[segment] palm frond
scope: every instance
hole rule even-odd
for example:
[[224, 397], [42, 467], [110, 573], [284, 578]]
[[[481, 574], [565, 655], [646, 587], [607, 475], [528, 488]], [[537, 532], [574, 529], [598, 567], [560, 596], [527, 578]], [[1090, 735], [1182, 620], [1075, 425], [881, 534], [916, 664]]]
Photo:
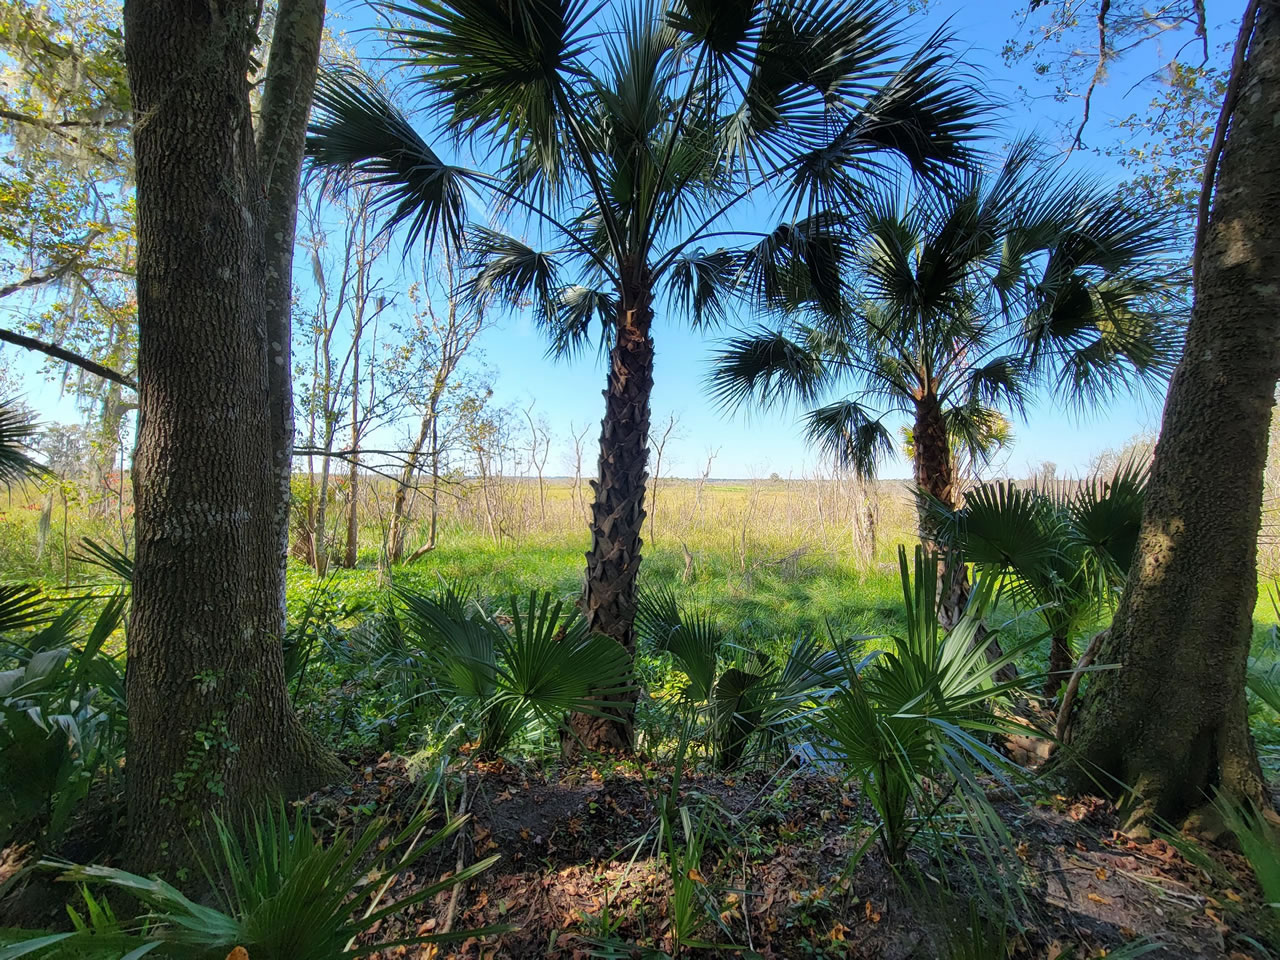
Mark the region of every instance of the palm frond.
[[670, 587], [664, 586], [640, 592], [637, 599], [636, 625], [639, 636], [651, 644], [656, 652], [670, 654], [689, 680], [684, 691], [685, 700], [695, 703], [707, 703], [715, 686], [717, 664], [724, 639], [723, 634], [709, 614], [687, 612], [682, 609]]
[[553, 727], [570, 711], [601, 714], [610, 700], [615, 700], [632, 690], [630, 659], [625, 649], [611, 638], [589, 633], [577, 607], [565, 608], [563, 601], [554, 601], [549, 593], [530, 593], [523, 613], [515, 597], [511, 601], [512, 626], [503, 643], [499, 670], [502, 677], [497, 701], [513, 703], [520, 711], [531, 711]]
[[853, 400], [842, 400], [810, 411], [805, 417], [805, 435], [807, 440], [818, 447], [836, 462], [853, 470], [859, 477], [868, 478], [874, 477], [881, 461], [891, 456], [894, 449], [892, 435], [881, 419]]
[[51, 616], [42, 591], [37, 586], [17, 584], [2, 584], [0, 588], [0, 634], [22, 631], [48, 622]]
[[708, 387], [715, 401], [725, 408], [735, 408], [747, 402], [754, 402], [765, 408], [796, 402], [806, 403], [816, 400], [825, 384], [826, 368], [821, 358], [779, 330], [762, 329], [727, 340], [713, 361], [713, 369], [708, 379]]
[[471, 602], [466, 588], [446, 587], [433, 597], [397, 588], [409, 639], [422, 654], [411, 666], [444, 697], [460, 701], [474, 711], [480, 726], [477, 749], [490, 754], [500, 751], [535, 718], [554, 728], [570, 710], [598, 714], [631, 689], [630, 659], [623, 648], [611, 639], [588, 633], [579, 612], [546, 594], [531, 593], [523, 606], [515, 597], [510, 601], [509, 627]]
[[852, 254], [843, 217], [825, 210], [793, 222], [782, 223], [743, 254], [740, 277], [753, 302], [759, 307], [790, 313], [810, 306], [832, 317], [842, 316], [847, 304], [847, 271]]
[[482, 227], [474, 227], [468, 237], [469, 266], [475, 273], [465, 287], [466, 295], [483, 308], [496, 302], [513, 309], [531, 305], [537, 322], [544, 326], [554, 326], [559, 308], [559, 293], [558, 266], [554, 253], [536, 250], [512, 236]]
[[[241, 827], [234, 827], [216, 817], [201, 863], [217, 900], [216, 907], [194, 901], [168, 882], [104, 866], [81, 866], [59, 861], [42, 861], [43, 867], [58, 869], [64, 881], [107, 885], [127, 892], [148, 909], [148, 940], [184, 955], [232, 952], [238, 947], [264, 957], [306, 956], [315, 960], [339, 960], [352, 955], [347, 945], [391, 915], [460, 885], [491, 867], [499, 857], [488, 857], [459, 872], [423, 886], [392, 902], [382, 902], [384, 876], [407, 870], [447, 842], [467, 821], [458, 816], [432, 832], [425, 830], [436, 812], [428, 807], [414, 815], [402, 830], [390, 830], [384, 820], [375, 820], [354, 838], [344, 831], [327, 844], [317, 839], [309, 819], [298, 809], [291, 818], [283, 808], [253, 816]], [[379, 945], [443, 943], [513, 929], [506, 926], [416, 936]]]
[[389, 212], [384, 229], [389, 231], [407, 223], [406, 250], [422, 236], [429, 245], [439, 240], [455, 248], [461, 243], [466, 216], [464, 186], [476, 176], [466, 169], [445, 163], [419, 135], [399, 108], [366, 76], [350, 69], [323, 70], [316, 83], [314, 115], [308, 129], [306, 151], [313, 168], [372, 191], [375, 208]]
[[957, 74], [955, 60], [946, 52], [951, 42], [943, 32], [936, 32], [926, 40], [912, 57], [872, 98], [857, 121], [857, 137], [866, 145], [892, 150], [903, 158], [915, 174], [926, 179], [938, 180], [952, 167], [969, 165], [975, 159], [971, 145], [990, 106], [974, 85]]
[[564, 287], [558, 293], [555, 323], [550, 331], [548, 355], [556, 358], [578, 355], [592, 338], [592, 327], [598, 325], [598, 344], [603, 352], [609, 345], [618, 310], [617, 299], [608, 290], [576, 284]]
[[73, 555], [73, 559], [105, 570], [126, 583], [132, 583], [134, 567], [133, 558], [113, 544], [88, 537], [82, 537], [78, 552]]
[[594, 12], [584, 0], [529, 0], [515, 5], [499, 0], [400, 0], [383, 6], [401, 22], [387, 31], [400, 64], [413, 68], [417, 80], [432, 87], [448, 110], [447, 127], [460, 137], [490, 136], [506, 146], [511, 157], [524, 155], [527, 163], [555, 182], [559, 173], [559, 161], [563, 154], [564, 112], [572, 83], [585, 75], [577, 61], [585, 51], [582, 33]]
[[1268, 706], [1274, 712], [1280, 716], [1280, 661], [1267, 663], [1257, 658], [1250, 658], [1247, 667], [1246, 680], [1248, 689]]
[[1132, 460], [1122, 464], [1110, 478], [1092, 477], [1081, 484], [1067, 503], [1072, 539], [1090, 554], [1104, 569], [1112, 586], [1119, 586], [1127, 575], [1135, 553], [1142, 520], [1148, 476], [1147, 468], [1136, 461]]
[[726, 250], [704, 251], [700, 248], [680, 256], [673, 262], [668, 281], [674, 306], [687, 313], [691, 326], [696, 329], [717, 325], [725, 319], [731, 299], [741, 298], [742, 258], [738, 252]]
[[948, 532], [949, 540], [961, 550], [968, 561], [993, 570], [1014, 572], [1025, 579], [1042, 579], [1047, 566], [1060, 552], [1062, 540], [1060, 522], [1049, 503], [1035, 490], [1021, 487], [1011, 481], [999, 481], [980, 485], [966, 494], [963, 507], [952, 516], [939, 515], [940, 529]]
[[47, 468], [32, 456], [30, 441], [39, 434], [39, 427], [12, 401], [0, 401], [0, 486], [11, 487], [24, 480], [41, 478], [49, 474]]
[[690, 44], [705, 47], [725, 68], [741, 64], [747, 46], [756, 36], [758, 29], [758, 17], [764, 6], [757, 0], [676, 0], [666, 11], [666, 23]]
[[968, 403], [948, 408], [943, 413], [949, 439], [953, 450], [966, 452], [974, 463], [988, 464], [1003, 449], [1011, 442], [1012, 431], [1009, 422], [997, 409], [977, 403]]

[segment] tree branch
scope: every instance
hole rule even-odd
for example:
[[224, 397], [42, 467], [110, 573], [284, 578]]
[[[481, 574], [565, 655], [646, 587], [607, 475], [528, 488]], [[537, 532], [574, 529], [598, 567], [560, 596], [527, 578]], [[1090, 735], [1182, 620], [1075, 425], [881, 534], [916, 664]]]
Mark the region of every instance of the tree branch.
[[57, 122], [5, 109], [0, 109], [0, 119], [36, 127], [61, 138], [112, 165], [119, 165], [121, 160], [92, 144], [86, 143], [83, 138], [71, 132], [71, 129], [93, 128], [98, 129], [112, 129], [123, 124], [123, 119], [110, 121], [69, 121]]
[[104, 379], [120, 384], [136, 392], [138, 388], [136, 381], [117, 371], [59, 346], [11, 331], [0, 329], [0, 341], [14, 344], [23, 348], [40, 352], [78, 367]]
[[1256, 24], [1260, 0], [1250, 0], [1243, 16], [1233, 55], [1232, 64], [1223, 104], [1217, 122], [1204, 169], [1198, 206], [1192, 263], [1192, 282], [1194, 290], [1198, 280], [1202, 248], [1207, 229], [1218, 166], [1224, 146], [1230, 119], [1240, 92], [1241, 78], [1245, 68], [1245, 58]]
[[1098, 62], [1084, 97], [1082, 118], [1075, 135], [1072, 150], [1083, 146], [1082, 135], [1090, 117], [1092, 96], [1098, 83], [1105, 74], [1107, 59], [1106, 18], [1110, 8], [1110, 0], [1101, 0], [1097, 18], [1098, 42]]

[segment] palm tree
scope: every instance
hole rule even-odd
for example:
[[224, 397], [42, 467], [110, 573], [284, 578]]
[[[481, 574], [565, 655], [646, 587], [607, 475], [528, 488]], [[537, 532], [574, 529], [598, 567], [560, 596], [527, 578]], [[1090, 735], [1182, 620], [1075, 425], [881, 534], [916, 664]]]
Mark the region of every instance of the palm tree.
[[[864, 240], [855, 255], [857, 291], [848, 310], [837, 316], [800, 306], [774, 328], [762, 327], [729, 340], [717, 358], [710, 386], [729, 407], [749, 400], [765, 406], [835, 398], [805, 415], [808, 439], [866, 478], [895, 450], [887, 420], [908, 418], [915, 485], [948, 511], [956, 508], [954, 457], [959, 449], [978, 462], [988, 455], [1008, 414], [1021, 415], [1038, 391], [1077, 409], [1100, 402], [1135, 384], [1155, 390], [1165, 381], [1177, 357], [1180, 329], [1168, 267], [1157, 258], [1169, 247], [1170, 235], [1160, 218], [1130, 208], [1112, 192], [1081, 178], [1059, 179], [1038, 162], [1034, 143], [1016, 143], [1003, 164], [991, 173], [969, 173], [920, 193], [892, 184], [862, 205], [856, 214]], [[963, 565], [951, 561], [942, 601], [944, 626], [956, 623], [969, 591]], [[919, 515], [921, 538], [936, 543], [926, 510]]]
[[1083, 632], [1097, 625], [1111, 609], [1127, 575], [1136, 545], [1145, 496], [1146, 468], [1133, 462], [1123, 464], [1111, 477], [1094, 476], [1070, 487], [1053, 485], [1025, 488], [1007, 480], [982, 484], [966, 494], [963, 507], [953, 511], [930, 499], [926, 505], [937, 537], [985, 574], [1000, 579], [1018, 606], [1034, 613], [1043, 623], [1051, 639], [1044, 697], [1053, 698], [1069, 677], [1076, 655], [1073, 643]]
[[[377, 87], [352, 73], [330, 74], [321, 85], [310, 140], [312, 162], [377, 190], [391, 225], [404, 224], [410, 242], [421, 236], [464, 249], [475, 271], [464, 292], [482, 304], [531, 305], [558, 355], [582, 348], [598, 328], [609, 369], [582, 608], [589, 628], [634, 649], [635, 583], [640, 560], [654, 354], [653, 323], [660, 310], [696, 328], [723, 320], [733, 290], [764, 310], [787, 306], [798, 275], [809, 278], [803, 298], [838, 314], [841, 276], [847, 258], [845, 210], [878, 178], [901, 166], [928, 178], [966, 160], [982, 101], [957, 75], [945, 38], [935, 34], [914, 50], [904, 47], [903, 20], [887, 5], [861, 0], [640, 0], [597, 5], [578, 0], [381, 0], [402, 25], [387, 30], [394, 59], [410, 69], [443, 133], [493, 167], [485, 172], [446, 163]], [[583, 719], [575, 728], [589, 746], [629, 746], [628, 724]], [[468, 225], [468, 194], [486, 201], [491, 219], [484, 226]]]

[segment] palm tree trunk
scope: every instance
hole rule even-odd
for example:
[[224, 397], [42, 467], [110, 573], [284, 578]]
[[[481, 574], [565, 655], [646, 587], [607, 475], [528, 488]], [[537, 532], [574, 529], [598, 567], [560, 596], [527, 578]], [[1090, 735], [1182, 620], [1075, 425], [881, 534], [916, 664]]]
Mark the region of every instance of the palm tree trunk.
[[1094, 677], [1071, 751], [1080, 761], [1074, 778], [1079, 787], [1132, 788], [1125, 818], [1130, 825], [1157, 817], [1177, 825], [1221, 790], [1265, 805], [1266, 791], [1248, 726], [1245, 680], [1257, 591], [1256, 559], [1269, 428], [1280, 359], [1280, 155], [1280, 7], [1266, 2], [1251, 7], [1242, 26], [1237, 64], [1221, 116], [1230, 120], [1219, 166], [1205, 177], [1214, 207], [1197, 245], [1198, 275], [1184, 353], [1170, 385], [1151, 472], [1138, 545], [1126, 586], [1098, 661], [1122, 666]]
[[[913, 431], [914, 452], [913, 471], [916, 485], [952, 512], [957, 506], [954, 485], [954, 467], [943, 409], [937, 397], [929, 395], [917, 401]], [[940, 578], [939, 621], [945, 629], [953, 628], [963, 615], [970, 595], [970, 584], [964, 560], [939, 542], [925, 505], [921, 502], [918, 513], [919, 535], [926, 546], [938, 550], [943, 558], [943, 570]], [[1006, 682], [1016, 677], [1016, 668], [1007, 663], [994, 674], [996, 682]], [[998, 642], [992, 638], [986, 646], [987, 661], [994, 661], [1004, 656]], [[980, 624], [974, 638], [979, 644], [987, 635], [985, 628]]]
[[1068, 639], [1064, 636], [1055, 636], [1051, 639], [1048, 669], [1043, 695], [1046, 700], [1054, 698], [1063, 685], [1069, 681], [1075, 664], [1075, 660]]
[[[929, 394], [916, 402], [913, 430], [914, 457], [913, 462], [914, 480], [917, 488], [935, 499], [949, 511], [954, 511], [957, 505], [954, 490], [954, 466], [942, 407], [937, 397]], [[944, 567], [940, 583], [939, 619], [945, 628], [951, 628], [960, 619], [969, 595], [969, 584], [965, 567], [952, 552], [939, 542], [926, 506], [922, 501], [918, 505], [918, 530], [922, 542], [942, 554]]]
[[[614, 639], [633, 655], [636, 579], [641, 559], [641, 529], [644, 522], [651, 392], [653, 383], [653, 343], [650, 333], [652, 318], [651, 294], [643, 285], [624, 301], [617, 320], [605, 398], [606, 408], [601, 430], [597, 480], [593, 481], [594, 501], [591, 508], [591, 546], [588, 552], [582, 608], [590, 630]], [[633, 702], [619, 707], [613, 720], [576, 713], [571, 719], [571, 736], [565, 739], [566, 752], [572, 754], [578, 742], [590, 749], [630, 750], [633, 745]]]

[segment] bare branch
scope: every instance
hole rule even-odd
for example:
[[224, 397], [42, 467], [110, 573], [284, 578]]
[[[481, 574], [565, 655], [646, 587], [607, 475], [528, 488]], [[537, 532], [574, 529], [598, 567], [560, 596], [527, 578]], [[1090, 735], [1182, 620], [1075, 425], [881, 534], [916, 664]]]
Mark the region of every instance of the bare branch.
[[40, 352], [78, 367], [101, 378], [120, 384], [136, 392], [138, 388], [136, 381], [115, 370], [74, 352], [53, 344], [11, 331], [0, 329], [0, 341], [12, 343], [23, 348]]
[[123, 126], [126, 122], [124, 118], [108, 121], [67, 121], [57, 122], [5, 109], [0, 109], [0, 119], [36, 127], [52, 134], [112, 165], [117, 166], [122, 163], [120, 159], [93, 145], [85, 142], [83, 138], [71, 132], [71, 129], [84, 128], [107, 129]]
[[1112, 0], [1101, 0], [1097, 17], [1098, 43], [1098, 58], [1096, 67], [1085, 94], [1083, 102], [1083, 115], [1075, 135], [1072, 150], [1083, 146], [1082, 135], [1090, 117], [1092, 97], [1097, 85], [1105, 75], [1107, 59], [1106, 20]]
[[39, 273], [33, 272], [19, 281], [0, 286], [0, 300], [29, 288], [58, 282], [82, 265], [79, 259], [88, 253], [94, 241], [101, 235], [101, 231], [95, 229], [90, 231], [81, 244], [78, 252], [59, 264]]

